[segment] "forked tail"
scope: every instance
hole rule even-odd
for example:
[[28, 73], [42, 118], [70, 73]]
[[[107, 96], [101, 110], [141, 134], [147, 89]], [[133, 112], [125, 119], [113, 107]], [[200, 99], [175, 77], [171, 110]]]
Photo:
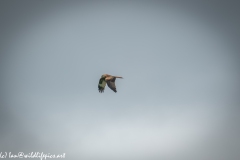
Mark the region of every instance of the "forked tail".
[[114, 77], [123, 79], [123, 77], [118, 76], [114, 76]]

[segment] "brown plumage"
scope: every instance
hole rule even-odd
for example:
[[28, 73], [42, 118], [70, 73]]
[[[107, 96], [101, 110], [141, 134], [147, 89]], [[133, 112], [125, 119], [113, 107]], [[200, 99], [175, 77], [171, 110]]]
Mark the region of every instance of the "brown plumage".
[[98, 88], [98, 89], [100, 93], [104, 92], [104, 90], [107, 83], [108, 87], [116, 93], [117, 92], [115, 82], [116, 78], [121, 78], [123, 77], [109, 75], [107, 74], [103, 74], [100, 79], [99, 81]]

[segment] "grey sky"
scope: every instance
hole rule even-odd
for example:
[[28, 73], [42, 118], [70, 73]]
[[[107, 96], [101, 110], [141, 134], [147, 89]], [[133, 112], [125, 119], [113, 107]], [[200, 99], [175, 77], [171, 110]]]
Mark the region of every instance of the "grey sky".
[[[195, 159], [218, 160], [223, 159], [236, 160], [240, 158], [239, 150], [240, 146], [239, 136], [240, 132], [239, 123], [239, 40], [239, 23], [238, 14], [239, 4], [230, 2], [216, 4], [208, 2], [187, 3], [183, 2], [122, 2], [44, 1], [26, 1], [1, 1], [1, 25], [0, 29], [1, 73], [0, 90], [1, 100], [0, 117], [1, 137], [0, 152], [42, 152], [54, 154], [66, 153], [67, 159], [99, 160], [116, 159], [122, 160], [135, 159], [155, 159], [178, 160]], [[108, 87], [101, 95], [96, 88], [100, 76], [105, 73], [125, 77], [116, 81], [117, 93], [112, 92]]]

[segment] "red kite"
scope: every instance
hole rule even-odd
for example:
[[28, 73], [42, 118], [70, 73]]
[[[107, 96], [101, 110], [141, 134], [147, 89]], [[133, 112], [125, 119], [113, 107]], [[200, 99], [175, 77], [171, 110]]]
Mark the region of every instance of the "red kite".
[[116, 93], [117, 92], [116, 88], [115, 83], [116, 78], [121, 78], [123, 77], [109, 75], [107, 74], [103, 74], [100, 79], [99, 81], [98, 88], [98, 89], [100, 93], [104, 92], [104, 88], [105, 88], [107, 82], [108, 87]]

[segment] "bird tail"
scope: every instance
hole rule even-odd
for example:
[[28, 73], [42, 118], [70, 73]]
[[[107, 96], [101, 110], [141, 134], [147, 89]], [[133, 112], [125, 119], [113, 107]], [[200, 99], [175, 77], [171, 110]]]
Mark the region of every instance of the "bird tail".
[[117, 76], [113, 76], [117, 78], [122, 78], [123, 80], [123, 77]]

